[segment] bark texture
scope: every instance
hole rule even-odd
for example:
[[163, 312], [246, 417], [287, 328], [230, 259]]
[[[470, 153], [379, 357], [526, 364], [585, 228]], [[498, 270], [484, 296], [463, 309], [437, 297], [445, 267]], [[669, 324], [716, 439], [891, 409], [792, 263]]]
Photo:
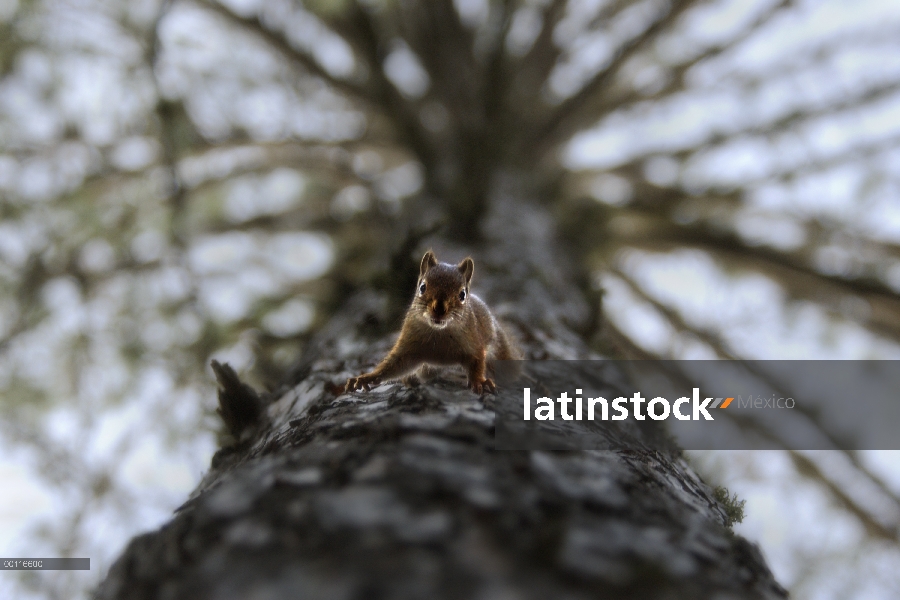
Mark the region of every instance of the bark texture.
[[[367, 290], [349, 299], [344, 309], [322, 330], [290, 380], [274, 393], [258, 398], [220, 365], [222, 413], [238, 442], [217, 452], [210, 470], [189, 500], [163, 529], [134, 538], [97, 592], [102, 600], [178, 599], [533, 598], [685, 598], [698, 599], [785, 598], [756, 547], [729, 531], [724, 509], [685, 461], [659, 436], [611, 436], [609, 450], [556, 453], [494, 450], [492, 398], [479, 398], [465, 388], [463, 376], [450, 374], [415, 389], [387, 383], [370, 392], [334, 395], [333, 386], [372, 367], [389, 348], [393, 336], [369, 337], [389, 312], [384, 295]], [[577, 332], [589, 326], [591, 311], [554, 236], [551, 218], [534, 203], [517, 201], [510, 186], [498, 193], [482, 244], [475, 251], [434, 243], [439, 256], [451, 260], [472, 253], [477, 263], [473, 288], [516, 333], [528, 358], [588, 358], [593, 356]]]

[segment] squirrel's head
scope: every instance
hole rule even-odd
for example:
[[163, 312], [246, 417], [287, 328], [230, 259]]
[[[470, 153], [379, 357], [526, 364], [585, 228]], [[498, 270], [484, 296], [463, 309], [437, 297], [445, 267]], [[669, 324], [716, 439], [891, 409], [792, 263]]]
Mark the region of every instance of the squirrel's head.
[[435, 328], [443, 328], [460, 316], [467, 305], [470, 283], [474, 270], [474, 261], [470, 258], [466, 258], [457, 265], [438, 262], [433, 252], [429, 250], [423, 257], [420, 266], [420, 272], [413, 304], [420, 309], [422, 318]]

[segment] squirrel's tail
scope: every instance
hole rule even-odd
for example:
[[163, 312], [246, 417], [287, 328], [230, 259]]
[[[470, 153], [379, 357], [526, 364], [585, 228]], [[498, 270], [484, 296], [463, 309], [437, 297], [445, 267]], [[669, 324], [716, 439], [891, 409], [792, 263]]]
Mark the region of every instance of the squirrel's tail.
[[521, 351], [511, 335], [498, 321], [496, 324], [496, 333], [497, 339], [494, 354], [494, 360], [521, 360], [523, 356]]

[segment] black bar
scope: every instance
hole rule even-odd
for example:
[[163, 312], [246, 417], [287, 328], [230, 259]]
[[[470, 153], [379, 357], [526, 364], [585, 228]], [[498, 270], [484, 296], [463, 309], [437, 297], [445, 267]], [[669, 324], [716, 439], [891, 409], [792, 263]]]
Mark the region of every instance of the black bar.
[[90, 558], [4, 558], [0, 560], [0, 570], [90, 570]]
[[498, 394], [492, 401], [495, 412], [495, 447], [501, 450], [527, 450], [608, 449], [610, 435], [653, 436], [659, 431], [674, 438], [679, 447], [690, 450], [760, 450], [767, 449], [822, 450], [839, 449], [849, 451], [871, 449], [900, 450], [900, 360], [731, 360], [533, 361], [499, 361], [494, 365]]

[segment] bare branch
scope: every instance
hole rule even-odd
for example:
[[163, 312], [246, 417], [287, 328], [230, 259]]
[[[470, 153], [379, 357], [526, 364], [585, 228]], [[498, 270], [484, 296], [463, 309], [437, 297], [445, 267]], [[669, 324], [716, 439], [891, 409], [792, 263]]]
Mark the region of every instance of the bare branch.
[[157, 137], [162, 151], [162, 158], [169, 178], [167, 194], [167, 200], [171, 207], [170, 215], [171, 225], [169, 229], [172, 241], [181, 249], [187, 244], [182, 225], [184, 211], [187, 198], [187, 194], [177, 168], [178, 154], [178, 128], [177, 120], [185, 110], [180, 103], [164, 100], [159, 90], [159, 83], [156, 76], [161, 47], [160, 33], [160, 24], [171, 8], [172, 2], [168, 0], [161, 5], [154, 22], [148, 33], [149, 40], [147, 60], [156, 90], [157, 103], [155, 109], [155, 114], [158, 121]]
[[614, 323], [606, 317], [603, 323], [603, 331], [601, 335], [604, 345], [608, 346], [611, 350], [610, 354], [614, 357], [626, 360], [661, 360], [663, 357], [644, 349], [639, 346], [626, 334], [616, 327]]
[[696, 152], [698, 148], [703, 152], [710, 152], [736, 138], [751, 135], [763, 135], [774, 136], [792, 133], [790, 129], [817, 118], [834, 115], [847, 110], [857, 110], [866, 108], [870, 105], [877, 103], [900, 92], [900, 81], [890, 81], [861, 90], [857, 93], [843, 98], [837, 102], [816, 108], [803, 107], [795, 109], [771, 121], [729, 132], [716, 134], [697, 144], [692, 148], [673, 154], [674, 157], [683, 159]]
[[[553, 36], [555, 28], [565, 15], [568, 0], [554, 0], [544, 9], [542, 28], [531, 48], [522, 59], [511, 61], [516, 68], [512, 76], [513, 80], [512, 89], [515, 97], [509, 100], [510, 109], [521, 115], [524, 121], [531, 120], [531, 112], [538, 113], [535, 101], [539, 102], [539, 94], [534, 94], [534, 90], [539, 90], [547, 78], [561, 53], [561, 48], [554, 43]], [[535, 96], [534, 101], [522, 101], [527, 96]]]
[[[864, 31], [852, 29], [812, 42], [807, 47], [801, 48], [785, 57], [786, 67], [778, 74], [793, 75], [806, 71], [814, 64], [832, 64], [840, 53], [851, 47], [855, 50], [873, 51], [877, 50], [886, 54], [896, 50], [898, 40], [895, 28], [888, 26]], [[749, 76], [738, 73], [726, 74], [721, 83], [736, 84], [750, 88], [758, 86], [771, 78], [771, 71], [762, 71]], [[878, 48], [885, 45], [891, 46], [888, 48]]]
[[404, 98], [389, 80], [383, 70], [383, 65], [388, 55], [388, 40], [383, 39], [381, 29], [390, 29], [387, 25], [379, 26], [376, 15], [353, 3], [345, 11], [325, 18], [328, 25], [341, 35], [370, 65], [371, 88], [371, 100], [395, 125], [402, 141], [414, 152], [426, 168], [426, 173], [431, 174], [435, 161], [435, 152], [423, 130], [413, 103]]
[[640, 299], [649, 304], [667, 320], [676, 330], [687, 333], [698, 338], [716, 352], [719, 357], [731, 360], [738, 360], [737, 356], [727, 348], [727, 344], [716, 332], [689, 325], [677, 311], [653, 297], [630, 276], [620, 269], [615, 267], [609, 270], [626, 284], [631, 291]]
[[797, 451], [789, 451], [789, 455], [793, 461], [798, 473], [821, 484], [830, 494], [834, 498], [864, 526], [868, 534], [873, 537], [893, 542], [900, 540], [900, 528], [887, 526], [875, 519], [868, 511], [863, 508], [838, 485], [827, 476], [816, 463]]
[[639, 35], [633, 38], [618, 48], [611, 62], [599, 72], [573, 96], [563, 102], [540, 128], [530, 145], [533, 156], [541, 156], [552, 146], [571, 135], [579, 127], [583, 125], [579, 117], [583, 111], [587, 110], [591, 102], [595, 101], [598, 94], [604, 92], [626, 61], [663, 31], [674, 24], [682, 13], [696, 2], [696, 0], [673, 0], [668, 10], [659, 15], [655, 21]]
[[[678, 312], [649, 295], [636, 281], [618, 268], [611, 271], [627, 285], [636, 296], [649, 304], [657, 311], [677, 330], [697, 337], [707, 344], [721, 357], [737, 362], [751, 374], [764, 380], [778, 394], [786, 397], [792, 394], [767, 374], [761, 371], [750, 361], [739, 359], [726, 347], [727, 345], [717, 333], [688, 325]], [[824, 484], [828, 491], [858, 519], [872, 534], [887, 539], [897, 539], [900, 531], [897, 527], [889, 527], [875, 520], [872, 515], [854, 500], [839, 486], [824, 475], [817, 465], [795, 450], [788, 450], [800, 472]], [[873, 484], [883, 496], [897, 506], [899, 501], [896, 495], [881, 478], [866, 467], [855, 453], [840, 450], [860, 475]], [[836, 448], [842, 445], [816, 413], [797, 407]]]
[[[748, 136], [765, 136], [771, 138], [786, 135], [796, 136], [800, 134], [799, 128], [815, 119], [840, 114], [845, 111], [865, 109], [900, 93], [900, 81], [887, 81], [858, 91], [835, 102], [814, 108], [806, 107], [796, 108], [772, 120], [743, 127], [724, 132], [713, 132], [704, 139], [693, 143], [690, 147], [664, 154], [681, 161], [687, 161], [701, 154], [711, 153], [737, 139]], [[813, 161], [797, 167], [786, 167], [774, 175], [783, 180], [821, 170], [851, 160], [865, 158], [893, 148], [900, 143], [900, 137], [892, 137], [885, 141], [879, 141], [860, 148], [853, 148], [845, 154], [820, 161]], [[616, 170], [639, 170], [639, 164], [649, 156], [661, 154], [658, 149], [652, 149], [635, 156]], [[743, 178], [740, 185], [747, 187], [758, 180]], [[761, 177], [769, 181], [774, 174], [767, 173]]]
[[[667, 71], [668, 80], [662, 88], [650, 96], [656, 100], [673, 94], [684, 89], [686, 74], [695, 66], [705, 61], [716, 57], [736, 47], [754, 35], [767, 25], [777, 16], [794, 5], [793, 0], [784, 0], [765, 11], [750, 23], [741, 31], [737, 33], [726, 42], [708, 47], [687, 61], [673, 67]], [[644, 101], [648, 98], [638, 90], [632, 89], [627, 95], [605, 102], [602, 109], [598, 113], [598, 118], [607, 113], [612, 107], [621, 110], [636, 102]], [[771, 78], [771, 73], [767, 73], [767, 78]]]
[[769, 274], [795, 296], [807, 298], [842, 315], [839, 302], [848, 294], [864, 299], [872, 309], [868, 318], [858, 318], [859, 323], [878, 336], [888, 335], [895, 339], [900, 339], [900, 296], [881, 281], [865, 277], [846, 277], [821, 273], [807, 263], [805, 256], [786, 253], [762, 246], [749, 245], [735, 233], [717, 230], [705, 224], [695, 225], [678, 225], [658, 216], [640, 235], [623, 238], [622, 244], [656, 250], [693, 247], [709, 251], [720, 259]]
[[494, 128], [505, 139], [506, 133], [503, 126], [511, 120], [505, 116], [509, 113], [509, 106], [504, 103], [510, 84], [511, 76], [508, 57], [505, 51], [505, 42], [512, 20], [512, 0], [505, 0], [497, 6], [502, 12], [501, 18], [502, 22], [495, 45], [492, 49], [487, 62], [487, 66], [484, 70], [482, 86], [484, 90], [484, 109], [487, 123], [496, 123]]
[[430, 0], [429, 2], [409, 3], [397, 9], [397, 19], [402, 36], [419, 58], [432, 79], [432, 94], [438, 97], [451, 108], [457, 117], [464, 117], [480, 107], [481, 91], [480, 69], [473, 53], [473, 37], [471, 31], [460, 22], [459, 16], [451, 0]]
[[334, 88], [355, 99], [371, 103], [373, 98], [370, 90], [346, 80], [340, 79], [333, 76], [318, 63], [312, 56], [290, 44], [283, 36], [273, 31], [264, 25], [259, 18], [243, 17], [224, 6], [213, 0], [195, 0], [202, 6], [225, 18], [228, 22], [254, 34], [291, 61], [312, 75], [321, 79]]

